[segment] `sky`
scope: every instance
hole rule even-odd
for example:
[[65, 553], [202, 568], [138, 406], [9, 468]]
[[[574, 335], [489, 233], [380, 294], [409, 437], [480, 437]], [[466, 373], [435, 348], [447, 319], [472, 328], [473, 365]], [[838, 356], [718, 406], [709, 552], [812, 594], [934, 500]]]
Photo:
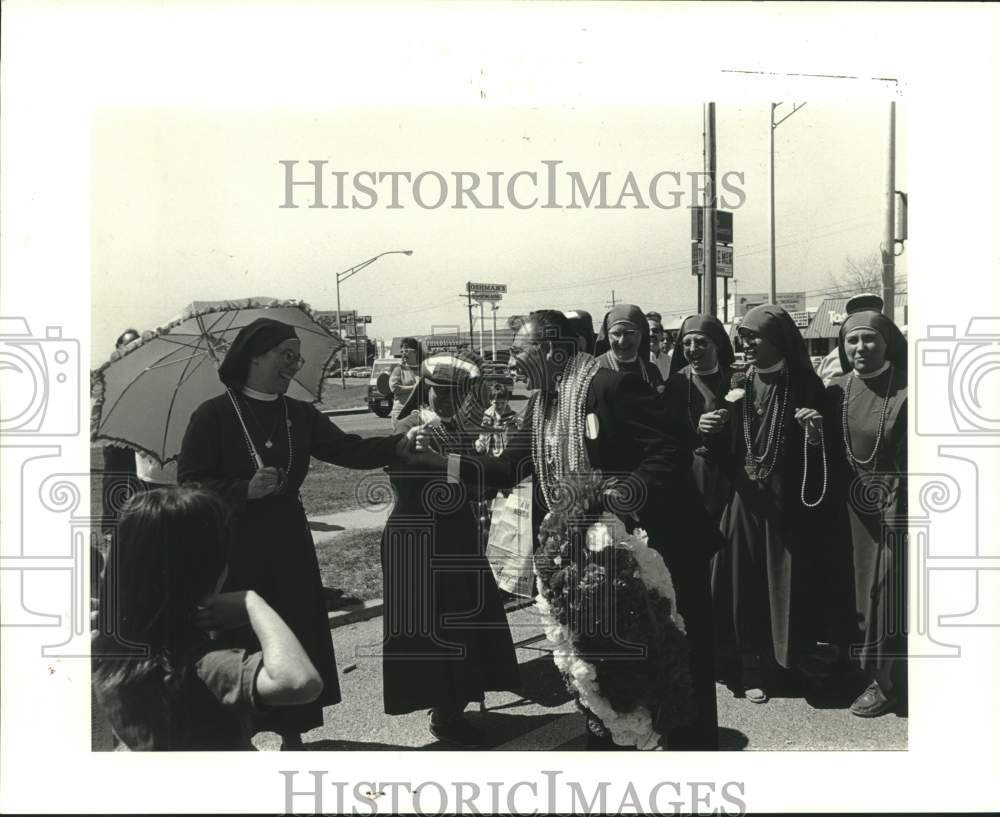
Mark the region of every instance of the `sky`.
[[[690, 206], [701, 202], [690, 175], [704, 171], [702, 104], [672, 105], [564, 107], [418, 106], [260, 108], [126, 107], [98, 111], [92, 128], [92, 366], [103, 361], [124, 328], [151, 329], [166, 323], [192, 301], [264, 296], [301, 299], [316, 309], [336, 308], [335, 274], [386, 250], [413, 250], [412, 257], [390, 254], [342, 283], [342, 307], [373, 316], [368, 335], [387, 338], [469, 325], [463, 293], [467, 280], [508, 285], [497, 319], [543, 307], [588, 309], [598, 320], [613, 299], [680, 317], [696, 308], [696, 279], [690, 273]], [[775, 130], [777, 290], [807, 292], [807, 305], [817, 305], [848, 257], [860, 258], [878, 248], [882, 230], [888, 103], [809, 102]], [[720, 190], [734, 214], [734, 278], [731, 291], [768, 291], [768, 104], [716, 105], [718, 173], [732, 188]], [[442, 174], [448, 185], [448, 198], [438, 207], [440, 186], [432, 174], [422, 179], [416, 201], [412, 183], [399, 176], [398, 208], [391, 208], [391, 176], [376, 185], [375, 207], [337, 207], [336, 171], [345, 175], [343, 202], [352, 204], [352, 179], [361, 171]], [[573, 171], [589, 187], [607, 171], [607, 203], [614, 206], [631, 172], [646, 208], [633, 196], [622, 198], [623, 208], [545, 208], [547, 167], [543, 162], [557, 162], [556, 204], [571, 204]], [[491, 204], [490, 173], [500, 174], [499, 209], [456, 208], [455, 172], [478, 174], [480, 202]], [[312, 187], [295, 186], [287, 208], [284, 161], [291, 161], [295, 181], [313, 180], [313, 161], [323, 161], [323, 208], [315, 208]], [[897, 115], [897, 187], [904, 189], [905, 117]], [[538, 173], [537, 189], [526, 176], [515, 181], [514, 199], [524, 205], [539, 195], [537, 206], [518, 210], [507, 196], [507, 183], [518, 170]], [[672, 209], [655, 207], [648, 194], [651, 179], [665, 170], [681, 176], [660, 176], [657, 198]], [[905, 278], [905, 257], [898, 263], [897, 274]], [[355, 190], [359, 205], [373, 198]]]

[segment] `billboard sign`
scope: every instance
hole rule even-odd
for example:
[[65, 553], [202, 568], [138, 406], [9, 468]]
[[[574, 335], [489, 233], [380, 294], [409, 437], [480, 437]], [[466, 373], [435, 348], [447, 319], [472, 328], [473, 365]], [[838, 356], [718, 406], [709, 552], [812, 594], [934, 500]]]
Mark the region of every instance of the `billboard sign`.
[[[733, 247], [716, 244], [716, 276], [724, 278], [733, 277]], [[704, 274], [703, 263], [703, 245], [699, 243], [692, 243], [692, 275], [700, 275]]]
[[507, 284], [478, 283], [467, 282], [467, 291], [475, 297], [495, 295], [499, 297], [507, 293]]
[[[767, 293], [741, 293], [735, 298], [734, 309], [734, 314], [739, 317], [744, 316], [750, 309], [769, 302], [769, 297]], [[779, 305], [791, 314], [805, 311], [805, 292], [779, 292], [776, 296]]]

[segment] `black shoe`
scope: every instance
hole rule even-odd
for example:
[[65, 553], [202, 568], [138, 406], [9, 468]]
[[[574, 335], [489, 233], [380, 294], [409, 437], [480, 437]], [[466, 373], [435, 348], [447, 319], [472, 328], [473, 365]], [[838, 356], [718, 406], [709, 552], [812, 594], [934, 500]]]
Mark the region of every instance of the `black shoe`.
[[878, 717], [887, 713], [895, 707], [897, 700], [894, 690], [887, 693], [883, 691], [877, 681], [873, 681], [869, 686], [851, 705], [849, 709], [852, 714], [861, 717]]
[[440, 741], [465, 748], [480, 748], [486, 745], [486, 737], [483, 731], [473, 726], [462, 718], [452, 721], [439, 723], [431, 722], [429, 728], [430, 733]]

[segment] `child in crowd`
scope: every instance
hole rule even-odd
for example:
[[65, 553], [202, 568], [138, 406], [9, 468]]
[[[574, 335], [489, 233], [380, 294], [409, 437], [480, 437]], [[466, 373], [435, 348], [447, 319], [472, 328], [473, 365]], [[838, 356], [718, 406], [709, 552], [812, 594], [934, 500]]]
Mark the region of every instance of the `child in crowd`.
[[491, 404], [484, 412], [481, 425], [485, 429], [475, 442], [475, 448], [478, 453], [500, 456], [506, 446], [509, 431], [517, 429], [517, 414], [509, 407], [510, 393], [502, 383], [497, 383], [492, 386], [490, 393]]
[[[93, 688], [100, 707], [118, 739], [132, 750], [252, 750], [249, 715], [271, 707], [312, 702], [322, 691], [322, 681], [294, 634], [272, 608], [252, 590], [221, 594], [227, 543], [227, 511], [213, 493], [193, 488], [166, 487], [135, 496], [124, 511], [106, 566], [101, 589], [98, 629], [93, 635]], [[240, 626], [249, 623], [262, 645], [258, 653], [229, 647], [206, 632]]]

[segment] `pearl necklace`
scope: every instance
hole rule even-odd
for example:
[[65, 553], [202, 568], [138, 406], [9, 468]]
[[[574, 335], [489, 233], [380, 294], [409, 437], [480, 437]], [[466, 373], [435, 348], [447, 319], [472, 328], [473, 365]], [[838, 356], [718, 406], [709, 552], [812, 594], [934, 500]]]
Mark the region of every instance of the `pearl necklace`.
[[[254, 445], [238, 402], [232, 390], [227, 389], [227, 393], [230, 399], [240, 424], [248, 450], [253, 473], [264, 467], [263, 461]], [[283, 394], [281, 400], [284, 413], [288, 447], [288, 455], [287, 466], [280, 478], [275, 492], [279, 492], [284, 489], [290, 475], [293, 461], [292, 440], [291, 430], [292, 424], [288, 414], [287, 402]]]
[[557, 385], [557, 399], [551, 400], [545, 392], [540, 393], [532, 419], [532, 446], [536, 472], [547, 507], [551, 510], [556, 507], [557, 491], [568, 475], [579, 474], [589, 469], [589, 460], [585, 446], [586, 400], [590, 383], [600, 367], [598, 361], [587, 353], [578, 353], [568, 365]]
[[[789, 374], [786, 367], [782, 384], [772, 391], [767, 406], [762, 414], [764, 422], [768, 423], [768, 433], [763, 453], [759, 456], [755, 455], [750, 426], [749, 413], [753, 406], [753, 385], [756, 368], [751, 366], [747, 379], [747, 393], [743, 403], [743, 426], [746, 449], [747, 473], [753, 479], [762, 481], [768, 478], [772, 472], [778, 459], [783, 442], [783, 432], [789, 389]], [[777, 397], [779, 389], [781, 393], [780, 402], [780, 410]]]
[[891, 367], [883, 402], [874, 446], [868, 458], [860, 459], [854, 455], [850, 438], [848, 423], [848, 409], [850, 398], [851, 387], [854, 377], [848, 377], [845, 389], [842, 412], [842, 427], [845, 449], [849, 461], [856, 465], [867, 465], [874, 462], [883, 437], [888, 412], [889, 398], [892, 386], [894, 371]]
[[807, 501], [805, 497], [808, 469], [808, 433], [804, 433], [803, 450], [803, 475], [800, 493], [800, 499], [803, 505], [807, 508], [813, 508], [818, 506], [822, 502], [825, 497], [828, 482], [827, 463], [825, 444], [822, 427], [819, 430], [820, 437], [822, 464], [822, 472], [823, 476], [821, 492], [817, 500], [811, 503]]

